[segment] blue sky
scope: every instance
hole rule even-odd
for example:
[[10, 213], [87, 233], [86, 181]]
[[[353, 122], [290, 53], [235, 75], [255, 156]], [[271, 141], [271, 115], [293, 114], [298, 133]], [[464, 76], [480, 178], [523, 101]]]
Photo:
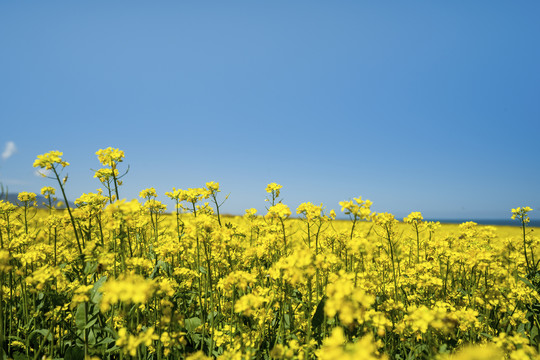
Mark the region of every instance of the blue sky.
[[0, 181], [12, 191], [35, 191], [53, 182], [35, 176], [32, 164], [38, 154], [59, 149], [70, 164], [67, 191], [72, 200], [84, 192], [94, 192], [100, 185], [91, 170], [99, 167], [95, 151], [111, 146], [124, 150], [130, 168], [120, 197], [135, 198], [140, 190], [154, 186], [165, 201], [165, 192], [175, 188], [201, 187], [207, 181], [219, 181], [224, 193], [231, 193], [223, 212], [240, 214], [252, 206], [264, 212], [265, 185], [273, 181], [282, 184], [284, 202], [294, 209], [302, 202], [309, 201], [339, 210], [338, 202], [359, 196], [373, 200], [373, 210], [390, 212], [402, 217], [415, 210], [430, 218], [509, 218], [510, 208], [527, 205], [536, 209], [530, 216], [540, 219], [540, 100], [539, 1], [476, 1], [472, 2], [290, 1], [94, 1], [90, 2], [44, 1], [6, 2], [0, 3], [0, 152]]

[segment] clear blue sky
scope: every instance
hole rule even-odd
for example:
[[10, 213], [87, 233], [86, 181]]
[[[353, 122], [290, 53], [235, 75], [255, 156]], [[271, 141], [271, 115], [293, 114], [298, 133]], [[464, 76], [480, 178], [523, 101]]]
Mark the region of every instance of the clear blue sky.
[[4, 1], [0, 3], [0, 179], [12, 192], [35, 191], [54, 182], [35, 176], [32, 164], [38, 154], [59, 149], [70, 163], [67, 190], [71, 199], [100, 187], [91, 170], [99, 167], [95, 151], [110, 146], [124, 150], [131, 169], [121, 190], [121, 197], [134, 198], [144, 188], [154, 186], [165, 201], [165, 192], [175, 188], [201, 187], [207, 181], [218, 181], [231, 198], [224, 204], [224, 212], [240, 214], [252, 206], [263, 212], [266, 183], [282, 183], [284, 202], [294, 210], [301, 202], [309, 201], [340, 210], [337, 202], [359, 196], [372, 200], [374, 211], [389, 211], [401, 217], [418, 210], [430, 218], [509, 218], [511, 207], [533, 206], [532, 218], [540, 217], [540, 20], [540, 1], [442, 1], [163, 1]]

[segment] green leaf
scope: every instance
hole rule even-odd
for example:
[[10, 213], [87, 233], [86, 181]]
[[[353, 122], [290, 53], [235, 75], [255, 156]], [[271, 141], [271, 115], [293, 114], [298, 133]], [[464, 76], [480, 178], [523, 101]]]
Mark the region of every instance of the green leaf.
[[93, 316], [84, 327], [84, 329], [90, 328], [96, 323], [98, 319], [97, 316]]
[[91, 346], [95, 346], [96, 342], [96, 339], [94, 331], [88, 331], [88, 344]]
[[102, 340], [95, 344], [98, 346], [101, 345], [107, 345], [116, 341], [116, 339], [109, 337], [106, 338]]
[[28, 358], [25, 353], [19, 352], [15, 352], [13, 356], [13, 359], [16, 360], [27, 360]]
[[202, 323], [201, 319], [197, 317], [192, 317], [194, 318], [186, 319], [185, 322], [185, 326], [188, 332], [193, 333], [197, 327], [201, 325]]
[[538, 341], [539, 334], [539, 330], [537, 326], [533, 326], [530, 331], [530, 336], [531, 342], [535, 345], [537, 345]]
[[311, 321], [312, 329], [316, 329], [321, 326], [324, 320], [324, 308], [327, 298], [328, 297], [324, 296], [323, 297], [320, 301], [313, 316]]
[[85, 328], [87, 321], [86, 312], [84, 303], [82, 303], [78, 305], [75, 315], [75, 322], [77, 329], [81, 330]]
[[72, 346], [68, 347], [65, 353], [64, 359], [67, 360], [77, 360], [84, 359], [84, 351], [82, 348], [75, 346]]
[[159, 259], [150, 276], [151, 280], [152, 279], [158, 274], [159, 269], [162, 269], [164, 272], [169, 273], [170, 271], [170, 267], [169, 263], [165, 262]]
[[88, 262], [85, 264], [84, 273], [85, 275], [94, 274], [97, 268], [98, 264], [97, 262]]
[[47, 338], [47, 340], [52, 341], [52, 333], [47, 329], [39, 329], [32, 331], [29, 335], [29, 339], [38, 334], [39, 334]]
[[102, 292], [100, 291], [99, 290], [104, 283], [106, 282], [107, 278], [107, 276], [102, 276], [94, 285], [92, 289], [90, 291], [90, 299], [94, 304], [98, 304], [101, 300], [102, 296]]

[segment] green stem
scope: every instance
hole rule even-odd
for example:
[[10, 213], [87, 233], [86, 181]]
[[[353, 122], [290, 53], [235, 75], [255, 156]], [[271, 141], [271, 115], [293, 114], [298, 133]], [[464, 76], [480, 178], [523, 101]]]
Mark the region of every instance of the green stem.
[[59, 177], [59, 175], [55, 167], [53, 166], [52, 168], [53, 170], [61, 190], [68, 212], [75, 235], [78, 247], [79, 252], [82, 258], [83, 253], [76, 226], [74, 218], [71, 211], [67, 197], [65, 193], [64, 188], [61, 181]]

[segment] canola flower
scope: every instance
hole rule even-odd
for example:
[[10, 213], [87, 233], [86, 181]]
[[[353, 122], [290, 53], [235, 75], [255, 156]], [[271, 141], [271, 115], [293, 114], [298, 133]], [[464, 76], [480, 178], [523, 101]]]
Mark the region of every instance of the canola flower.
[[318, 358], [322, 360], [345, 359], [353, 360], [358, 359], [374, 360], [375, 359], [387, 359], [387, 356], [379, 352], [377, 344], [370, 335], [351, 343], [348, 342], [345, 336], [343, 329], [338, 327], [334, 329], [329, 337], [325, 339], [320, 350], [317, 351]]
[[152, 281], [145, 278], [139, 275], [126, 275], [118, 279], [113, 279], [109, 280], [102, 286], [100, 290], [103, 294], [100, 304], [101, 311], [105, 312], [109, 310], [112, 305], [120, 302], [124, 304], [145, 304], [152, 296], [156, 289], [156, 284]]
[[125, 156], [124, 152], [121, 150], [116, 148], [108, 147], [109, 148], [97, 150], [96, 154], [100, 163], [105, 166], [109, 166], [114, 169], [118, 163], [122, 162]]
[[50, 202], [58, 189], [64, 198], [66, 210], [50, 207], [45, 210], [35, 208], [35, 193], [20, 192], [17, 205], [0, 199], [0, 330], [0, 355], [7, 358], [168, 359], [377, 359], [400, 358], [431, 359], [538, 359], [540, 313], [539, 238], [530, 226], [530, 207], [511, 209], [511, 215], [521, 227], [509, 228], [482, 226], [471, 221], [457, 226], [425, 221], [421, 212], [412, 212], [400, 223], [393, 214], [371, 212], [371, 201], [356, 197], [338, 204], [350, 221], [336, 220], [336, 212], [306, 201], [293, 210], [282, 202], [283, 186], [271, 182], [260, 194], [269, 202], [266, 214], [249, 207], [243, 216], [220, 216], [222, 187], [217, 181], [207, 181], [202, 188], [174, 189], [164, 194], [176, 204], [171, 215], [154, 187], [141, 190], [141, 201], [118, 198], [121, 173], [117, 167], [126, 160], [124, 152], [113, 147], [96, 152], [101, 168], [93, 174], [104, 188], [82, 194], [70, 204], [64, 194], [68, 178], [60, 173], [69, 165], [58, 150], [38, 156], [34, 166], [45, 169], [58, 184], [56, 188], [45, 186], [41, 192]]
[[[47, 153], [37, 156], [37, 158], [34, 162], [33, 167], [45, 168], [47, 170], [55, 170], [58, 165], [59, 165], [63, 168], [70, 165], [70, 164], [62, 159], [63, 153], [59, 151], [51, 151]], [[43, 173], [42, 176], [46, 176]]]
[[290, 209], [287, 205], [280, 203], [277, 204], [272, 206], [268, 209], [268, 212], [266, 216], [269, 218], [274, 218], [285, 219], [289, 217], [292, 214]]
[[31, 192], [20, 192], [17, 197], [20, 202], [29, 204], [32, 203], [33, 203], [35, 207], [36, 203], [36, 194]]

